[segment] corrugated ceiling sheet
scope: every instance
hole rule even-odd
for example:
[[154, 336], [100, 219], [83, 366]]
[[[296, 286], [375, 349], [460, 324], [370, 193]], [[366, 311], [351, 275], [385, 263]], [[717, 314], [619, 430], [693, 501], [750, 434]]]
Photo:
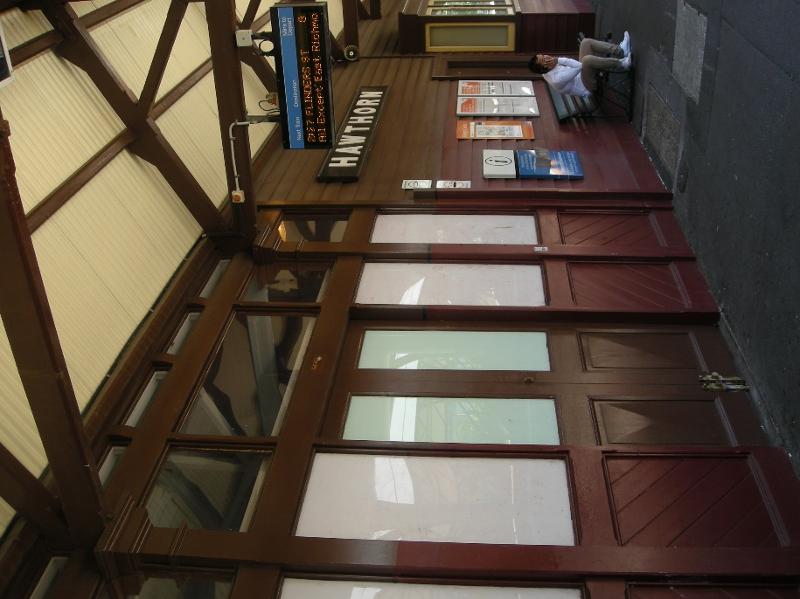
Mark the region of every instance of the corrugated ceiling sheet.
[[343, 28], [342, 3], [341, 0], [328, 0], [328, 8], [329, 28], [334, 37], [336, 37], [342, 32]]
[[40, 474], [46, 463], [43, 450], [33, 418], [22, 385], [4, 328], [0, 322], [0, 402], [3, 416], [0, 420], [0, 443], [5, 447], [27, 468], [36, 476]]
[[31, 209], [122, 130], [122, 124], [85, 73], [49, 52], [14, 70], [15, 80], [10, 84], [0, 89], [0, 99], [5, 117], [11, 124], [11, 143], [17, 169], [17, 179], [25, 211]]
[[122, 13], [91, 31], [91, 36], [123, 82], [138, 96], [144, 83], [167, 12], [170, 0], [151, 0]]
[[171, 108], [157, 120], [157, 124], [166, 138], [215, 204], [219, 205], [226, 199], [227, 187], [217, 109], [213, 74], [209, 73]]
[[11, 49], [24, 43], [52, 29], [48, 21], [41, 11], [35, 10], [25, 12], [15, 8], [10, 10], [0, 13], [0, 25], [3, 29], [5, 34], [7, 45]]
[[[92, 30], [92, 36], [119, 76], [138, 98], [146, 79], [168, 10], [170, 0], [149, 0]], [[186, 11], [159, 89], [158, 97], [169, 91], [210, 56], [208, 36], [204, 13], [197, 4], [191, 3]]]
[[89, 0], [87, 1], [71, 2], [71, 6], [79, 16], [82, 16], [111, 3], [116, 0]]
[[204, 10], [200, 4], [190, 2], [179, 31], [159, 89], [158, 98], [169, 91], [194, 70], [210, 57], [210, 48]]
[[5, 530], [10, 523], [15, 513], [13, 509], [0, 497], [0, 536], [3, 535]]
[[[259, 105], [259, 101], [265, 100], [266, 90], [252, 69], [248, 65], [243, 65], [242, 70], [246, 104], [248, 114], [254, 114], [259, 115], [265, 113]], [[251, 125], [248, 129], [250, 140], [251, 156], [255, 154], [265, 141], [270, 133], [276, 125], [273, 123], [262, 123]]]
[[127, 340], [153, 303], [198, 236], [199, 227], [153, 167], [124, 153], [113, 161], [67, 204], [34, 233], [34, 244], [57, 328], [79, 405], [83, 409]]
[[[258, 18], [268, 11], [273, 4], [275, 4], [275, 0], [261, 0], [261, 1], [256, 13], [256, 18]], [[236, 0], [236, 11], [240, 21], [243, 17], [251, 0]]]

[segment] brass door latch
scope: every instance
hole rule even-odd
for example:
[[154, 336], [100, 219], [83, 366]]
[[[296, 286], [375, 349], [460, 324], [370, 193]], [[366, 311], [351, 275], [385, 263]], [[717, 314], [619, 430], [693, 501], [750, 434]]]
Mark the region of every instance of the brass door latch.
[[739, 377], [726, 377], [721, 375], [717, 372], [712, 372], [697, 376], [701, 384], [703, 389], [707, 391], [747, 391], [750, 389], [745, 380]]

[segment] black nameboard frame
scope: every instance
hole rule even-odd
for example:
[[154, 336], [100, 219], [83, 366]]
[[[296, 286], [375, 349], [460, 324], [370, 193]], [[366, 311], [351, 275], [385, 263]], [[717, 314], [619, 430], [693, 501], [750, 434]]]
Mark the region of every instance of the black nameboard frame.
[[358, 90], [349, 107], [334, 145], [327, 155], [317, 175], [317, 181], [331, 181], [346, 182], [358, 180], [367, 156], [374, 140], [376, 127], [384, 105], [388, 86], [361, 86]]

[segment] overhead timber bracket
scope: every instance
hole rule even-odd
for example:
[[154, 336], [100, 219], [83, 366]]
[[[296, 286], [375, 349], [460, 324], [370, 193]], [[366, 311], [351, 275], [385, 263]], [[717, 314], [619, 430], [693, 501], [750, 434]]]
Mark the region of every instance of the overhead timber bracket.
[[69, 533], [59, 505], [56, 499], [37, 478], [36, 478], [0, 443], [0, 496], [18, 513], [31, 523], [53, 544], [58, 547], [71, 547]]
[[229, 191], [237, 190], [240, 202], [232, 202], [235, 227], [242, 237], [242, 249], [249, 248], [256, 235], [256, 209], [252, 173], [252, 161], [247, 126], [234, 136], [231, 132], [235, 124], [247, 122], [247, 114], [242, 77], [242, 63], [235, 41], [235, 32], [238, 28], [235, 0], [205, 0], [205, 6], [211, 53], [221, 137]]
[[39, 6], [53, 27], [64, 38], [55, 49], [58, 54], [87, 73], [109, 104], [126, 126], [135, 136], [135, 141], [128, 147], [131, 151], [156, 167], [209, 237], [231, 236], [231, 228], [217, 208], [165, 138], [149, 114], [158, 87], [185, 9], [184, 0], [172, 3], [145, 85], [141, 100], [137, 100], [129, 88], [119, 79], [105, 59], [86, 28], [80, 21], [72, 8], [60, 0], [40, 0]]

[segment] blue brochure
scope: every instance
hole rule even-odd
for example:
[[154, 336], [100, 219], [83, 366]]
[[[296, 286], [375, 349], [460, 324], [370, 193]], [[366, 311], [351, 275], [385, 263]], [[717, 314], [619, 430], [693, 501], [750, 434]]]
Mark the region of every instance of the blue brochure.
[[583, 171], [576, 151], [558, 151], [543, 149], [534, 149], [530, 150], [516, 150], [516, 159], [519, 178], [556, 179], [583, 179]]

